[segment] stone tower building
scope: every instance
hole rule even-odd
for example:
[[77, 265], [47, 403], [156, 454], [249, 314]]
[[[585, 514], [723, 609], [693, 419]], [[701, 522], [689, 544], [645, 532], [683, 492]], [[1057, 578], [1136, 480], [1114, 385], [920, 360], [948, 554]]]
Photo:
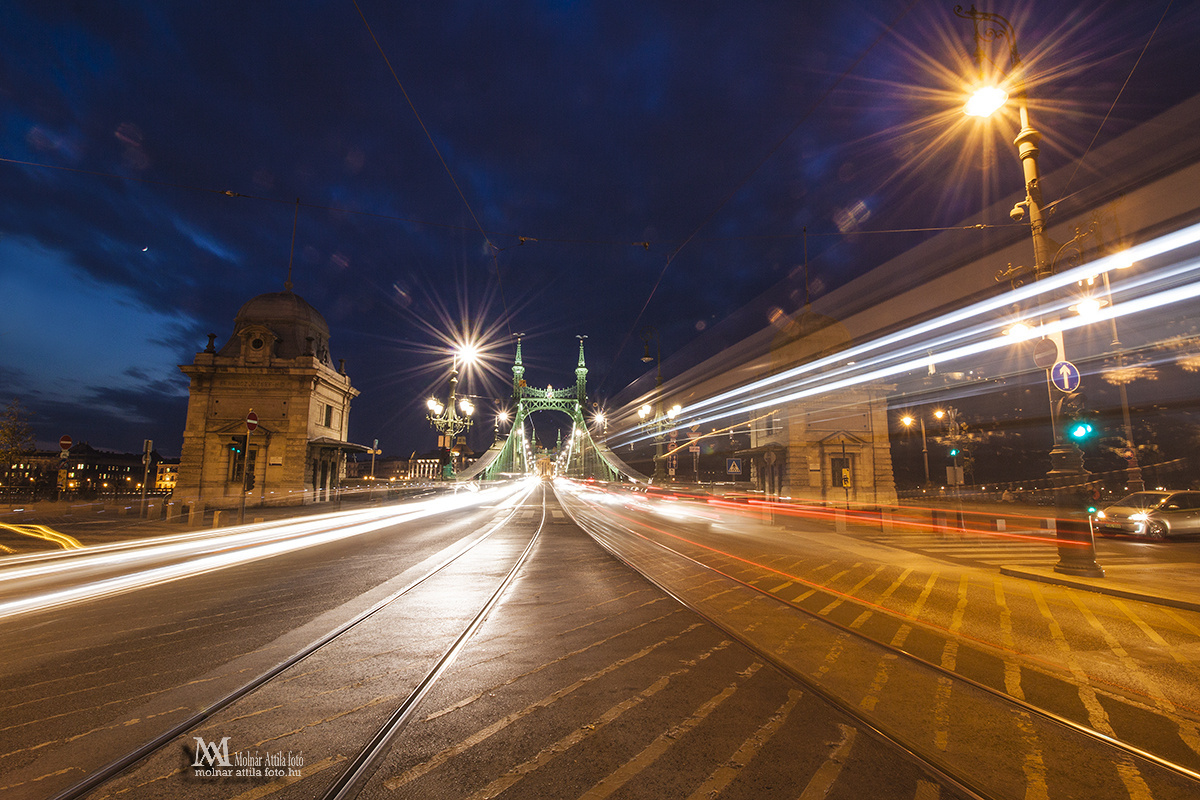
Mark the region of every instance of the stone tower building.
[[[870, 504], [893, 504], [897, 501], [888, 435], [887, 398], [893, 386], [877, 383], [867, 383], [819, 393], [756, 414], [750, 426], [751, 448], [739, 454], [749, 457], [751, 482], [768, 494], [820, 502], [852, 502]], [[833, 355], [852, 344], [847, 328], [832, 318], [815, 313], [808, 306], [783, 325], [771, 344], [770, 372], [777, 373]]]
[[[244, 482], [248, 487], [246, 506], [299, 504], [331, 500], [343, 474], [345, 452], [368, 449], [346, 441], [351, 400], [359, 394], [344, 371], [344, 362], [335, 370], [329, 352], [329, 327], [320, 313], [292, 291], [290, 281], [284, 291], [258, 295], [245, 304], [235, 318], [233, 334], [218, 352], [214, 345], [215, 334], [190, 365], [179, 366], [191, 381], [180, 468], [175, 491], [176, 504], [230, 508], [240, 505]], [[248, 412], [256, 413], [259, 423], [246, 442]]]

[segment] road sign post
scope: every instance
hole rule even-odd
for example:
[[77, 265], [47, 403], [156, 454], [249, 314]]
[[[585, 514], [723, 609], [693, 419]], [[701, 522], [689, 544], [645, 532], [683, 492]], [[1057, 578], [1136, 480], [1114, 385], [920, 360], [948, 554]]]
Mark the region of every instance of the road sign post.
[[144, 470], [141, 493], [141, 498], [140, 517], [146, 517], [146, 499], [149, 477], [149, 469], [151, 461], [151, 455], [153, 448], [153, 442], [149, 439], [144, 440], [143, 457]]
[[250, 447], [251, 435], [256, 429], [258, 425], [258, 417], [252, 409], [247, 414], [245, 423], [247, 431], [245, 450], [243, 454], [242, 484], [241, 499], [239, 513], [239, 524], [244, 524], [245, 518], [246, 495], [248, 490], [248, 475], [250, 468]]

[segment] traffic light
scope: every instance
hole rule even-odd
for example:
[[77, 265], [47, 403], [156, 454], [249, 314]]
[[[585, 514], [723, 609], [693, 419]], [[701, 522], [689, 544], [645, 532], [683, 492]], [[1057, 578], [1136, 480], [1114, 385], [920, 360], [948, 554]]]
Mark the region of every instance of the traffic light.
[[1068, 428], [1068, 433], [1071, 438], [1077, 441], [1082, 441], [1087, 439], [1094, 433], [1094, 429], [1092, 425], [1086, 421], [1080, 420], [1070, 424]]
[[245, 436], [233, 436], [228, 446], [230, 451], [236, 456], [240, 456], [244, 454], [245, 450]]
[[949, 454], [951, 458], [959, 456], [960, 451], [957, 447], [949, 449]]
[[247, 471], [245, 479], [246, 483], [246, 490], [248, 491], [253, 489], [255, 485], [255, 476], [253, 470], [249, 470], [251, 471]]
[[1078, 443], [1082, 443], [1090, 439], [1095, 434], [1095, 428], [1091, 422], [1089, 413], [1086, 409], [1086, 397], [1081, 393], [1073, 392], [1065, 395], [1058, 400], [1057, 406], [1059, 423], [1069, 440]]

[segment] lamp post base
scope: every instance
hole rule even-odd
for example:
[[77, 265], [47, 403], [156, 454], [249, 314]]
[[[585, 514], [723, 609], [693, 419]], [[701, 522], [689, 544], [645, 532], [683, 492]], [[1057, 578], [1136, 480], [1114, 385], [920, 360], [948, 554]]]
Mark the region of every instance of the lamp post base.
[[1075, 576], [1101, 578], [1105, 576], [1105, 570], [1097, 563], [1091, 518], [1083, 510], [1086, 501], [1081, 486], [1079, 490], [1068, 490], [1058, 495], [1056, 505], [1056, 534], [1059, 562], [1053, 567], [1054, 572]]
[[1079, 447], [1072, 443], [1055, 444], [1050, 452], [1051, 468], [1047, 476], [1054, 477], [1063, 477], [1075, 475], [1082, 475], [1086, 472], [1083, 467], [1083, 454]]

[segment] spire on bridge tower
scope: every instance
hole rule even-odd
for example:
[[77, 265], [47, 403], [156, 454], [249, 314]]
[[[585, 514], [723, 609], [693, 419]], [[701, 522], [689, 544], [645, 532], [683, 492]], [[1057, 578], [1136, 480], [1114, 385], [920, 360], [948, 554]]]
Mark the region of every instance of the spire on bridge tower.
[[522, 362], [522, 356], [521, 345], [523, 334], [517, 334], [517, 344], [514, 364], [512, 368], [513, 374], [513, 397], [515, 401], [519, 401], [524, 383], [524, 373], [525, 369]]
[[585, 335], [577, 335], [580, 341], [578, 365], [575, 371], [577, 382], [577, 399], [581, 405], [586, 406], [586, 385], [587, 369], [585, 365], [584, 354], [584, 344], [583, 340], [588, 337]]

